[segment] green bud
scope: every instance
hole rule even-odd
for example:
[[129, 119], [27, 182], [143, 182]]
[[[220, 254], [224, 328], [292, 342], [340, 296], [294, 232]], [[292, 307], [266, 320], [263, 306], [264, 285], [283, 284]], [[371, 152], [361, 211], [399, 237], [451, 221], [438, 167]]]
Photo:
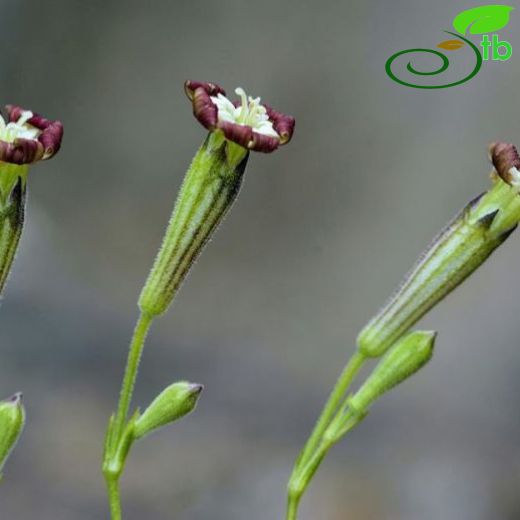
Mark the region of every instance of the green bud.
[[16, 393], [11, 397], [0, 402], [0, 474], [7, 459], [17, 442], [22, 432], [25, 421], [25, 414], [22, 402], [22, 393]]
[[[359, 350], [365, 357], [380, 357], [416, 322], [429, 310], [461, 283], [483, 263], [499, 245], [503, 243], [515, 229], [520, 219], [520, 185], [509, 184], [499, 177], [495, 171], [493, 188], [470, 202], [434, 240], [408, 274], [398, 290], [387, 303], [360, 332], [357, 342]], [[504, 150], [504, 144], [497, 144], [492, 147], [493, 164], [501, 170], [505, 169], [503, 156], [507, 151], [511, 157], [511, 149]], [[518, 172], [515, 166], [505, 170], [510, 174]], [[516, 163], [520, 168], [520, 159]], [[500, 155], [494, 152], [499, 149]]]
[[408, 378], [425, 365], [432, 357], [436, 333], [432, 331], [415, 331], [406, 335], [393, 347], [385, 355], [359, 390], [348, 401], [349, 408], [353, 410], [358, 414], [365, 414], [372, 403], [380, 396]]
[[194, 262], [238, 195], [249, 154], [247, 150], [227, 141], [218, 132], [211, 132], [197, 153], [187, 173], [174, 208], [163, 242], [139, 299], [139, 307], [145, 313], [151, 316], [156, 316], [165, 312], [175, 296], [177, 291]]
[[171, 385], [161, 392], [135, 422], [133, 428], [133, 437], [137, 439], [141, 438], [165, 425], [177, 420], [194, 410], [203, 387], [204, 386], [183, 381]]
[[23, 226], [25, 209], [26, 179], [28, 169], [28, 165], [19, 165], [4, 163], [0, 163], [0, 293], [2, 292], [9, 274], [14, 259], [21, 235]]

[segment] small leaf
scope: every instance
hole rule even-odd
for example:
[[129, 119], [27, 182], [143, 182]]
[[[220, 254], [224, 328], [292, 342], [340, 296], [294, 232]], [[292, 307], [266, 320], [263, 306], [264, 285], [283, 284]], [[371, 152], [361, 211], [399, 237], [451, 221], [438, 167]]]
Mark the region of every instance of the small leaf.
[[437, 47], [445, 50], [452, 51], [456, 50], [464, 46], [466, 44], [465, 43], [459, 40], [447, 40], [440, 42], [437, 46]]
[[510, 13], [514, 8], [506, 5], [488, 5], [478, 7], [463, 11], [456, 16], [453, 21], [453, 26], [455, 30], [462, 34], [466, 34], [469, 29], [469, 34], [481, 34], [493, 32], [500, 30], [508, 24]]

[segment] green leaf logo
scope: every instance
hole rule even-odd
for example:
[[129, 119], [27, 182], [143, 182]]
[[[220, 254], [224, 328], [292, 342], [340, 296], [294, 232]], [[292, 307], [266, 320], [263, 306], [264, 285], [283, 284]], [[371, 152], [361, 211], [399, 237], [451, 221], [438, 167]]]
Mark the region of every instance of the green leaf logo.
[[488, 5], [478, 7], [463, 11], [456, 16], [453, 21], [453, 26], [455, 30], [462, 34], [466, 34], [469, 30], [469, 34], [481, 34], [493, 32], [500, 30], [508, 24], [510, 13], [514, 8], [506, 5]]

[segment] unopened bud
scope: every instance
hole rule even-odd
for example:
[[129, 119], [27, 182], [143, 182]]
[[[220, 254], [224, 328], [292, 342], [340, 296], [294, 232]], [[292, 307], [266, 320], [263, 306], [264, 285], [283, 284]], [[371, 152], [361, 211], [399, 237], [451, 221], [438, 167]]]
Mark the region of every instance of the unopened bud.
[[22, 394], [18, 393], [7, 399], [0, 402], [0, 474], [7, 459], [17, 442], [22, 432], [25, 420], [25, 414], [22, 402]]
[[432, 331], [415, 331], [406, 335], [393, 347], [387, 353], [378, 364], [372, 373], [355, 395], [349, 398], [348, 403], [350, 408], [357, 413], [364, 414], [372, 403], [380, 396], [408, 378], [425, 365], [432, 357], [436, 333]]
[[138, 439], [163, 426], [179, 419], [194, 410], [203, 387], [201, 384], [195, 384], [183, 381], [172, 384], [160, 393], [137, 420], [134, 425], [133, 430], [133, 438]]

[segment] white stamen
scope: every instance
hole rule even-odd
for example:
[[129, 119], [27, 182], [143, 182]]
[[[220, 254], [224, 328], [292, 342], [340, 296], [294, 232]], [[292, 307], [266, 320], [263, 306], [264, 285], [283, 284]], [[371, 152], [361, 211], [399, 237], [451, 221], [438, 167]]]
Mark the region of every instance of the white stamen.
[[223, 95], [219, 93], [216, 97], [210, 97], [217, 107], [219, 120], [244, 125], [251, 126], [253, 130], [261, 134], [279, 138], [279, 134], [275, 131], [264, 106], [260, 104], [261, 97], [254, 98], [247, 96], [243, 88], [239, 87], [234, 90], [240, 98], [241, 102], [240, 106], [236, 107]]
[[17, 122], [9, 122], [7, 125], [0, 115], [0, 140], [11, 143], [15, 141], [18, 138], [31, 139], [35, 140], [41, 134], [40, 130], [27, 123], [28, 120], [33, 117], [33, 113], [30, 111], [23, 111]]

